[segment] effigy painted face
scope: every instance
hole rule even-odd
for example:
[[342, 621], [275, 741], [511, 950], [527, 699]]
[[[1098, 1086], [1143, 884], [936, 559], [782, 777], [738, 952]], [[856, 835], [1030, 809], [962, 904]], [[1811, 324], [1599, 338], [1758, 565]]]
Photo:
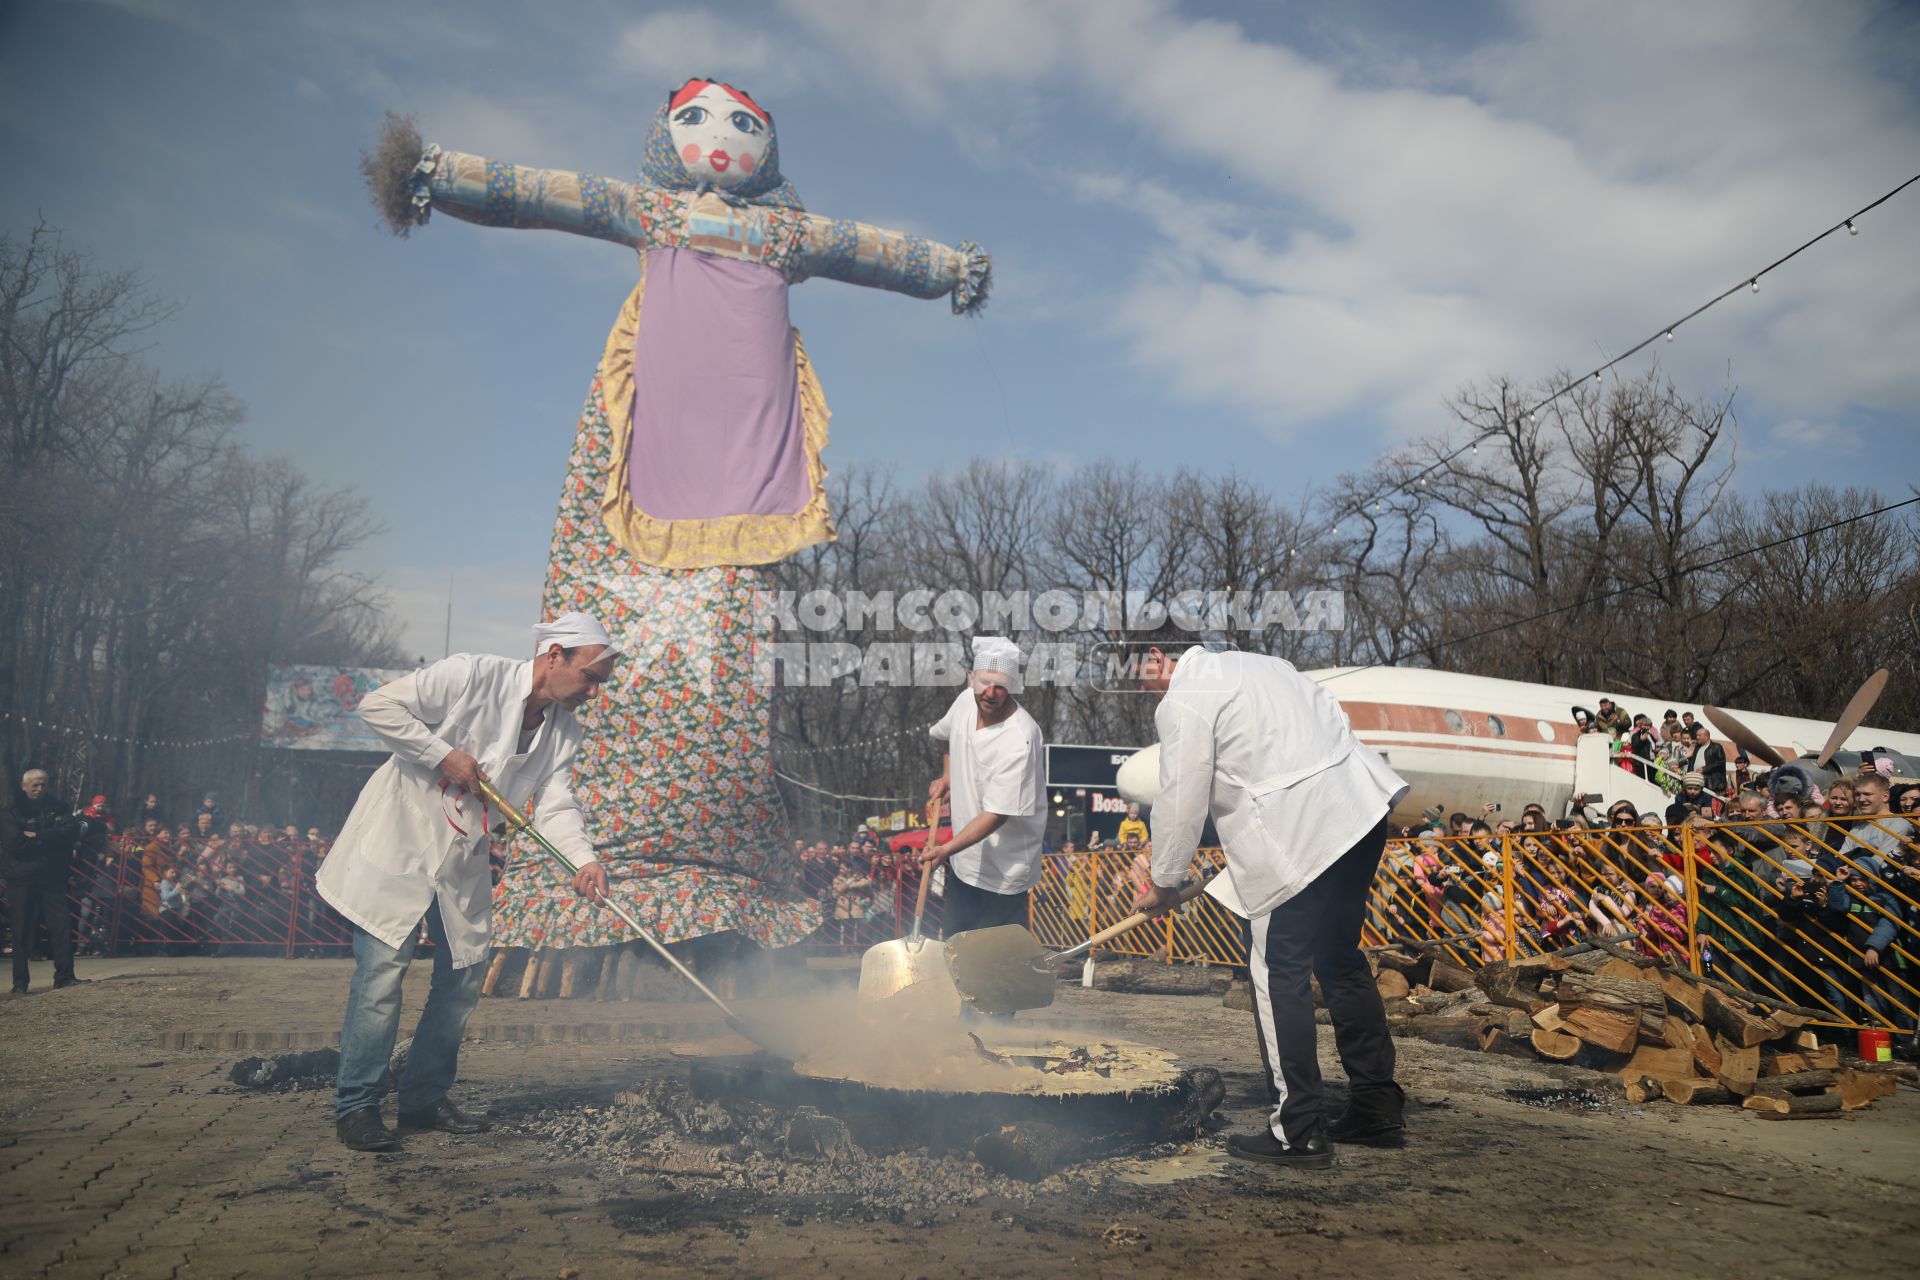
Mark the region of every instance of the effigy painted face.
[[729, 191], [747, 183], [766, 159], [772, 138], [770, 120], [748, 96], [719, 83], [696, 80], [688, 82], [670, 101], [667, 121], [672, 142], [690, 178]]

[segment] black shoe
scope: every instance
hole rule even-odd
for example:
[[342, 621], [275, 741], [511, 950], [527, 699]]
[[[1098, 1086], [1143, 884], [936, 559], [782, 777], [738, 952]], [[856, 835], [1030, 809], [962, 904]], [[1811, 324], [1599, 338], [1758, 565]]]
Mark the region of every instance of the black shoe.
[[1250, 1135], [1230, 1134], [1227, 1145], [1229, 1154], [1235, 1157], [1266, 1164], [1303, 1169], [1327, 1169], [1334, 1165], [1334, 1151], [1323, 1132], [1316, 1131], [1303, 1142], [1286, 1147], [1269, 1130]]
[[60, 979], [56, 979], [53, 985], [54, 989], [61, 989], [89, 983], [93, 980], [76, 977], [69, 977]]
[[435, 1130], [458, 1134], [470, 1134], [482, 1132], [488, 1129], [487, 1123], [467, 1116], [445, 1097], [437, 1102], [419, 1110], [401, 1112], [398, 1117], [398, 1128], [402, 1130]]
[[29, 988], [25, 985], [15, 984], [11, 989], [11, 994], [23, 996], [29, 994]]
[[1380, 1147], [1400, 1147], [1405, 1145], [1404, 1093], [1397, 1084], [1383, 1087], [1353, 1090], [1346, 1111], [1327, 1126], [1326, 1134], [1334, 1143], [1365, 1145]]
[[366, 1106], [354, 1110], [336, 1120], [336, 1133], [342, 1143], [353, 1150], [379, 1152], [399, 1150], [401, 1144], [397, 1136], [385, 1126], [377, 1106]]

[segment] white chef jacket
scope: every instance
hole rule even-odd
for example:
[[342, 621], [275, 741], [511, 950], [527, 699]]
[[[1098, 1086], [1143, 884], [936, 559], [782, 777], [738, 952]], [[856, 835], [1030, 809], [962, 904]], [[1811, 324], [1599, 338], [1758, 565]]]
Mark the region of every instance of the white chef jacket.
[[1021, 706], [997, 725], [978, 727], [979, 712], [971, 689], [963, 689], [943, 719], [928, 730], [935, 740], [946, 743], [950, 759], [950, 794], [953, 830], [956, 834], [983, 811], [1005, 816], [1008, 820], [984, 840], [948, 859], [953, 872], [962, 882], [989, 892], [1012, 895], [1026, 891], [1039, 873], [1045, 825], [1045, 748], [1042, 732], [1033, 717]]
[[1379, 823], [1410, 787], [1375, 752], [1357, 740], [1336, 698], [1282, 659], [1239, 652], [1215, 653], [1195, 648], [1181, 658], [1155, 716], [1160, 745], [1160, 788], [1152, 810], [1152, 880], [1165, 888], [1185, 880], [1207, 816], [1213, 816], [1226, 856], [1226, 868], [1207, 891], [1235, 914], [1261, 916], [1295, 896]]
[[551, 703], [525, 752], [520, 751], [521, 722], [532, 687], [533, 661], [461, 653], [385, 684], [362, 700], [358, 713], [395, 752], [368, 781], [317, 875], [317, 892], [343, 916], [392, 948], [403, 945], [431, 904], [438, 903], [454, 967], [468, 967], [486, 958], [490, 936], [492, 891], [487, 828], [502, 818], [441, 778], [436, 767], [455, 748], [474, 756], [501, 796], [520, 807], [537, 794], [535, 815], [539, 828], [577, 868], [597, 860], [569, 785], [571, 764], [583, 732], [570, 710]]

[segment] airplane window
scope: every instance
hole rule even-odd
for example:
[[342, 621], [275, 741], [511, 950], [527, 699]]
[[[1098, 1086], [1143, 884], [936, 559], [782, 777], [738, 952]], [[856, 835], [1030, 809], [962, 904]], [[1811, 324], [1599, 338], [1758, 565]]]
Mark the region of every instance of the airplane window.
[[1466, 721], [1461, 714], [1453, 710], [1447, 710], [1444, 714], [1445, 721], [1452, 732], [1464, 734], [1468, 731]]
[[1536, 724], [1539, 735], [1543, 741], [1550, 742], [1554, 741], [1555, 736], [1553, 726], [1544, 720], [1538, 720]]
[[1505, 736], [1507, 732], [1504, 722], [1498, 715], [1488, 715], [1487, 720], [1489, 729], [1496, 736]]

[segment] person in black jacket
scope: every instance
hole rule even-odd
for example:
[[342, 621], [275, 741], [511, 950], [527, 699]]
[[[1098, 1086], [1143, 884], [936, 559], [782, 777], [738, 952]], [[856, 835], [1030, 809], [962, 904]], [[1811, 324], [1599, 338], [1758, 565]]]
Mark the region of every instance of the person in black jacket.
[[1693, 731], [1695, 747], [1691, 760], [1691, 769], [1702, 774], [1706, 790], [1717, 797], [1727, 793], [1727, 758], [1723, 747], [1713, 741], [1709, 725], [1696, 724]]
[[78, 826], [50, 791], [48, 774], [38, 769], [24, 773], [11, 805], [0, 818], [0, 877], [7, 882], [13, 955], [13, 993], [26, 994], [29, 986], [29, 963], [37, 919], [45, 919], [54, 960], [56, 989], [77, 984], [66, 894], [68, 874]]

